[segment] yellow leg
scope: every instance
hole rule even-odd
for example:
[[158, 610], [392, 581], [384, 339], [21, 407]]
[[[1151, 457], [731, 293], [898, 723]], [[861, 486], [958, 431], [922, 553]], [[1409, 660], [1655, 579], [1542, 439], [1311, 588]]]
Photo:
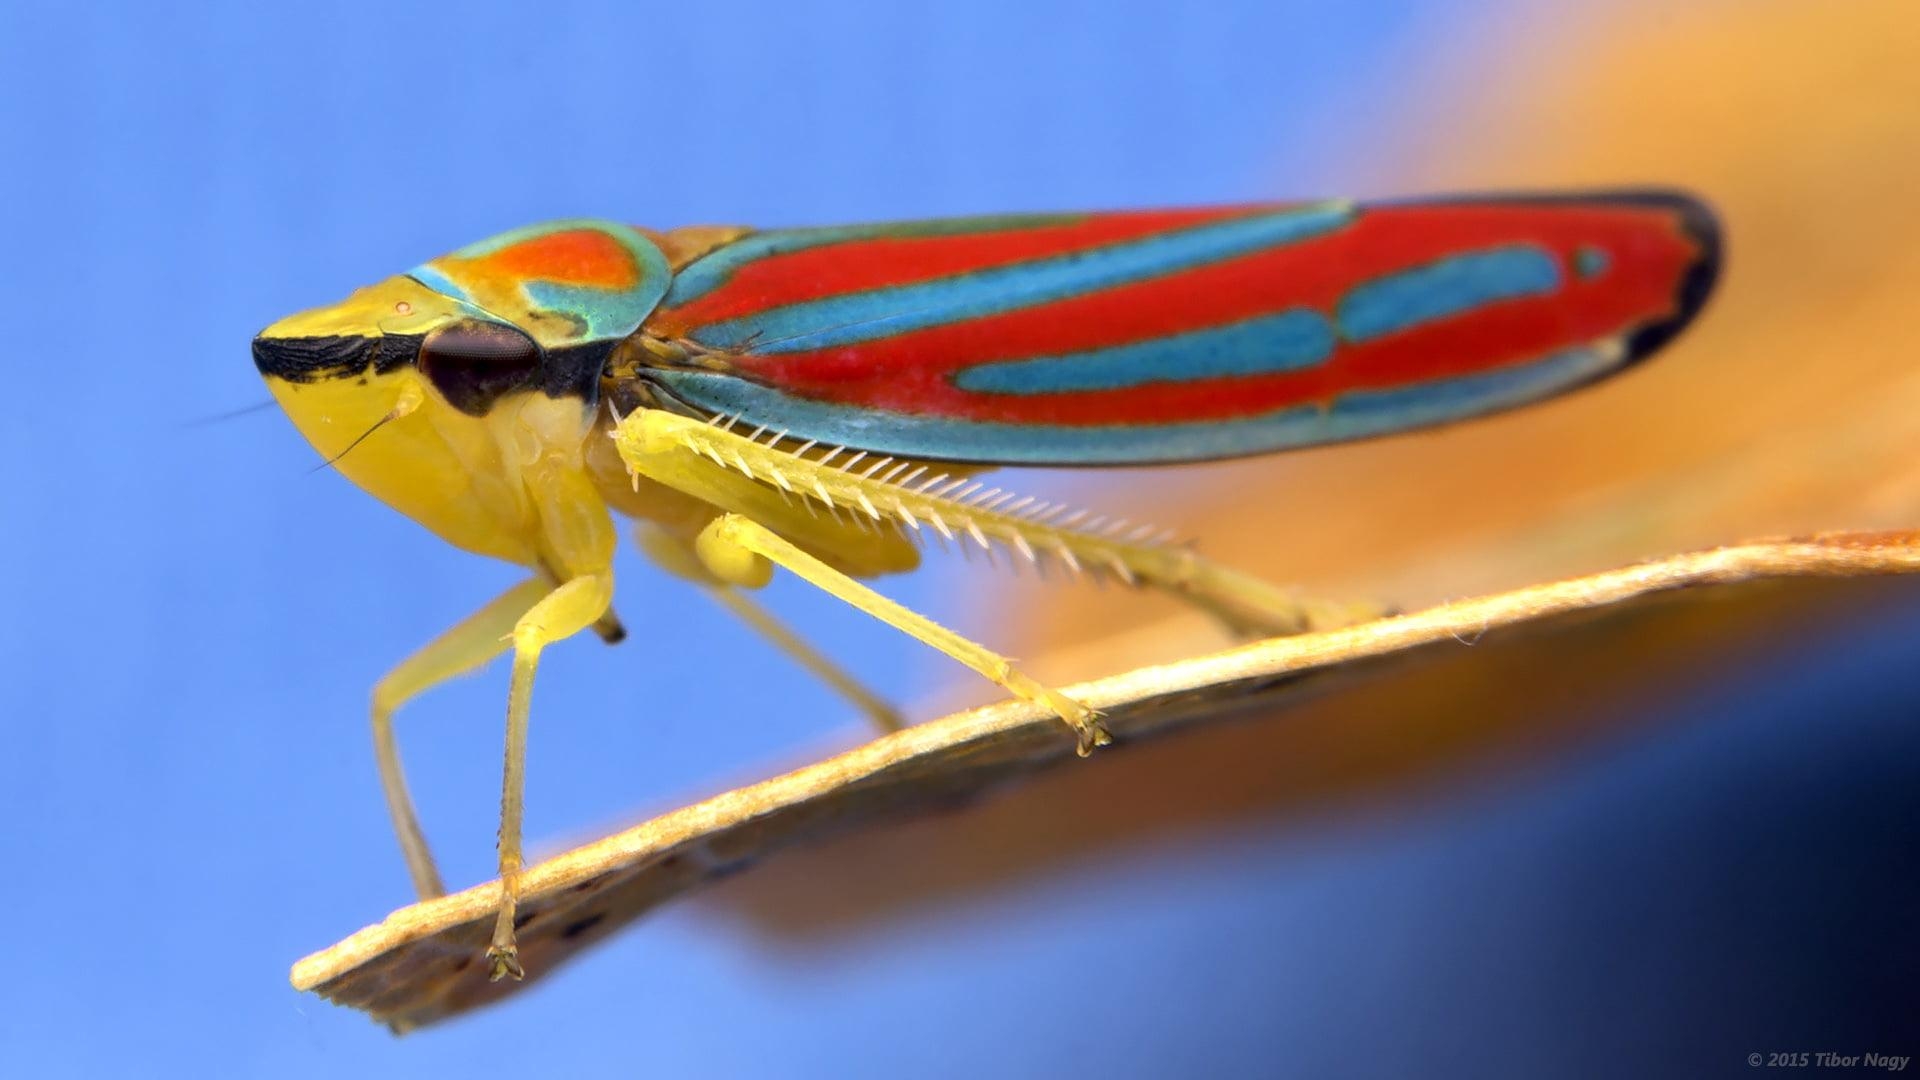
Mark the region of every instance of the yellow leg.
[[502, 901], [488, 953], [492, 979], [523, 977], [524, 972], [517, 958], [514, 921], [517, 908], [518, 876], [523, 864], [521, 841], [524, 806], [524, 779], [527, 733], [532, 688], [539, 657], [544, 647], [590, 627], [608, 610], [613, 592], [612, 574], [603, 572], [572, 578], [542, 598], [515, 623], [511, 635], [514, 657], [509, 696], [499, 849], [499, 869], [502, 888]]
[[1153, 566], [1138, 568], [1138, 579], [1212, 616], [1234, 635], [1245, 638], [1279, 636], [1344, 627], [1387, 615], [1386, 607], [1372, 602], [1334, 602], [1302, 597], [1263, 580], [1186, 552], [1184, 558], [1174, 562], [1171, 573]]
[[[730, 511], [707, 525], [695, 540], [696, 551], [708, 571], [727, 584], [752, 588], [767, 582], [774, 562], [852, 605], [964, 663], [1016, 695], [1054, 711], [1074, 731], [1082, 755], [1112, 740], [1087, 706], [1040, 685], [1012, 668], [1011, 661], [877, 594], [749, 517], [751, 502], [735, 486], [725, 458], [710, 457], [695, 448], [694, 436], [725, 435], [697, 421], [651, 409], [630, 414], [613, 434], [620, 457], [634, 473]], [[843, 469], [824, 473], [818, 461], [808, 462], [798, 455], [781, 454], [775, 471], [766, 473], [770, 484], [830, 496], [830, 486], [852, 475]], [[860, 502], [858, 492], [844, 493], [824, 506], [861, 506], [877, 522], [880, 512]], [[765, 457], [767, 448], [741, 437], [730, 435], [730, 449]], [[810, 470], [803, 490], [780, 470], [798, 470], [803, 465]]]
[[1093, 711], [1083, 704], [1039, 684], [1013, 668], [1011, 661], [858, 583], [750, 519], [731, 512], [708, 525], [697, 538], [696, 548], [704, 565], [723, 581], [753, 587], [764, 583], [770, 574], [769, 563], [781, 566], [819, 588], [961, 662], [1022, 699], [1043, 706], [1060, 716], [1076, 734], [1078, 752], [1083, 756], [1112, 740]]
[[480, 667], [505, 650], [505, 636], [517, 620], [552, 588], [548, 582], [535, 577], [512, 588], [404, 660], [377, 683], [372, 696], [372, 727], [378, 768], [387, 805], [416, 891], [423, 900], [445, 892], [409, 794], [392, 726], [392, 715], [407, 701], [441, 683]]
[[899, 731], [905, 722], [895, 709], [746, 595], [707, 572], [690, 545], [659, 527], [645, 526], [635, 535], [643, 552], [660, 567], [701, 587], [707, 594], [809, 672], [834, 689], [865, 714], [884, 733]]
[[[897, 538], [909, 532], [991, 551], [997, 546], [1015, 561], [1054, 565], [1168, 593], [1215, 617], [1243, 637], [1288, 634], [1345, 625], [1383, 614], [1377, 605], [1317, 603], [1210, 561], [1145, 530], [1065, 512], [1065, 508], [1022, 499], [937, 465], [835, 450], [806, 453], [716, 424], [655, 410], [640, 410], [625, 419], [613, 435], [622, 459], [636, 473], [762, 524], [805, 550], [859, 576], [868, 576], [834, 555], [821, 523], [843, 524], [842, 514], [875, 537]], [[740, 489], [743, 479], [760, 488], [757, 499]], [[850, 525], [837, 535], [856, 535]]]

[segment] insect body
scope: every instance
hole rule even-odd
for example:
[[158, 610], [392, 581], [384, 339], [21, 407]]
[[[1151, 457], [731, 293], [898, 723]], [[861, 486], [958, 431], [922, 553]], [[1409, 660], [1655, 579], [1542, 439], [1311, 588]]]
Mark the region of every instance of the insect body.
[[605, 221], [561, 221], [505, 233], [266, 328], [252, 344], [257, 367], [295, 424], [341, 473], [457, 546], [529, 567], [531, 576], [398, 666], [374, 690], [373, 724], [384, 789], [417, 890], [426, 897], [442, 890], [401, 774], [390, 718], [413, 695], [512, 650], [500, 855], [502, 905], [490, 953], [494, 978], [521, 974], [514, 943], [524, 745], [533, 677], [542, 648], [590, 627], [611, 642], [623, 634], [612, 606], [615, 511], [641, 520], [641, 548], [669, 570], [698, 582], [884, 724], [898, 724], [889, 708], [741, 595], [781, 567], [944, 652], [1067, 722], [1083, 754], [1108, 738], [1088, 708], [1027, 678], [1002, 657], [878, 595], [860, 580], [913, 568], [922, 542], [959, 546], [1170, 592], [1247, 633], [1291, 632], [1335, 616], [1152, 534], [1004, 492], [977, 476], [985, 466], [1163, 464], [1242, 455], [1394, 432], [1520, 405], [1597, 379], [1651, 353], [1697, 314], [1718, 272], [1719, 230], [1704, 206], [1678, 193], [1630, 191], [1355, 204], [1340, 202], [1145, 212], [1007, 216], [815, 229], [689, 228], [658, 233]]

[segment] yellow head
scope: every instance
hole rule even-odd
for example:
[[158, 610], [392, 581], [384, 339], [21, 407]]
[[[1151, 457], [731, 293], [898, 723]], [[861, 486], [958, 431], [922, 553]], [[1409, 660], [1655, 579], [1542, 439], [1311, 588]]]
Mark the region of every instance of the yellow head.
[[566, 221], [523, 229], [477, 244], [355, 293], [339, 303], [289, 316], [264, 329], [253, 342], [254, 359], [271, 392], [316, 450], [355, 483], [459, 547], [527, 565], [538, 565], [542, 556], [540, 513], [520, 478], [522, 470], [549, 452], [576, 454], [593, 423], [603, 365], [615, 346], [637, 328], [665, 292], [670, 272], [659, 250], [637, 231], [614, 223]]

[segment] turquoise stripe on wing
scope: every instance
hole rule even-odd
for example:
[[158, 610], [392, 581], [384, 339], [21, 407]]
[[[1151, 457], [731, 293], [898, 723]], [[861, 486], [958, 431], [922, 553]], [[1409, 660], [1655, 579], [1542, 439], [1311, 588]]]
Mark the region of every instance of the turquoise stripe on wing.
[[1338, 305], [1337, 320], [1343, 338], [1355, 342], [1363, 342], [1463, 315], [1497, 302], [1553, 293], [1561, 287], [1561, 271], [1552, 253], [1532, 245], [1511, 245], [1447, 258], [1372, 280], [1350, 290]]
[[1025, 396], [1122, 390], [1157, 383], [1177, 383], [1297, 371], [1327, 362], [1337, 345], [1332, 326], [1322, 314], [1303, 308], [1277, 314], [1137, 343], [1057, 355], [983, 364], [955, 372], [952, 383], [968, 392]]

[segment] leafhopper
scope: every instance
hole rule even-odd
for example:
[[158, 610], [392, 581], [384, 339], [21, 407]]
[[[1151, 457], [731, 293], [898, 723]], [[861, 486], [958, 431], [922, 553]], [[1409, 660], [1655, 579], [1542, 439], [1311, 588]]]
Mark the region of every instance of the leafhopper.
[[649, 230], [603, 220], [564, 220], [506, 232], [267, 327], [252, 343], [257, 367], [294, 424], [340, 473], [458, 547], [527, 567], [530, 576], [396, 666], [374, 689], [372, 723], [383, 789], [415, 887], [424, 899], [444, 891], [403, 778], [391, 720], [413, 696], [511, 651], [499, 858], [501, 905], [489, 953], [492, 978], [522, 976], [514, 940], [526, 736], [535, 671], [546, 646], [590, 629], [610, 643], [624, 636], [613, 606], [617, 514], [637, 520], [641, 550], [670, 572], [695, 581], [889, 730], [898, 714], [746, 596], [781, 568], [940, 651], [1059, 718], [1083, 755], [1110, 740], [1092, 710], [1024, 675], [1010, 660], [878, 594], [865, 581], [915, 568], [926, 545], [967, 550], [1167, 593], [1250, 635], [1294, 633], [1342, 615], [1204, 558], [1161, 534], [994, 487], [981, 474], [993, 466], [1173, 465], [1401, 432], [1523, 405], [1611, 375], [1652, 353], [1696, 317], [1718, 274], [1720, 232], [1709, 209], [1683, 193], [1626, 191], [963, 218], [829, 228]]

